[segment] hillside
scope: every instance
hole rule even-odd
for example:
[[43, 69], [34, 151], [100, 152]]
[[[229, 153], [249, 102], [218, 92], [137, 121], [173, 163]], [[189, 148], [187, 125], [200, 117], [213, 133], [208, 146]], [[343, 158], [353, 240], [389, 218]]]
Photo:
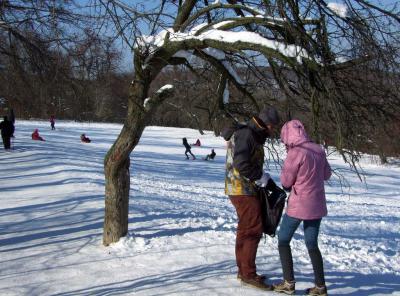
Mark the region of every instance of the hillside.
[[[209, 132], [201, 136], [196, 130], [159, 127], [148, 127], [131, 157], [131, 183], [129, 225], [129, 236], [109, 247], [102, 246], [102, 228], [104, 209], [104, 190], [103, 157], [123, 126], [116, 124], [57, 122], [55, 131], [51, 131], [48, 122], [32, 121], [17, 121], [13, 150], [9, 153], [0, 148], [0, 295], [228, 295], [262, 295], [260, 291], [243, 286], [237, 281], [234, 255], [236, 212], [223, 192], [224, 182], [225, 142]], [[326, 185], [329, 215], [322, 223], [319, 242], [325, 265], [329, 295], [400, 295], [400, 168], [399, 163], [380, 167], [366, 156], [362, 164], [367, 183], [361, 183], [356, 175], [350, 171], [340, 158], [333, 154], [329, 158], [332, 167], [344, 177], [349, 187], [336, 176]], [[281, 274], [276, 238], [267, 237], [260, 243], [257, 260], [259, 272], [267, 274], [272, 281], [279, 281]], [[312, 285], [312, 270], [303, 240], [302, 231], [298, 231], [292, 242], [298, 291]], [[186, 136], [191, 144], [199, 137], [203, 146], [191, 150], [199, 158], [194, 161], [185, 159], [181, 138]], [[47, 142], [31, 141], [30, 134], [37, 127]], [[269, 166], [274, 180], [279, 180], [279, 165], [271, 162]], [[216, 149], [216, 159], [208, 162], [201, 160], [212, 148]], [[90, 144], [80, 143], [79, 136], [83, 132], [93, 140]], [[276, 295], [272, 292], [263, 295]]]

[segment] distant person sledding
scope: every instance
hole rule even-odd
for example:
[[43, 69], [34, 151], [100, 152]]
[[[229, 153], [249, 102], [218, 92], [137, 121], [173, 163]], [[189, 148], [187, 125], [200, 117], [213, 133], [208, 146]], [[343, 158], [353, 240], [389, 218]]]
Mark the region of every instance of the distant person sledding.
[[192, 146], [201, 146], [201, 143], [199, 139], [197, 139], [198, 140], [194, 143], [190, 145]]
[[86, 135], [85, 134], [81, 134], [80, 138], [81, 140], [81, 142], [88, 143], [92, 142], [91, 141], [90, 138], [86, 137]]
[[38, 128], [37, 130], [36, 128], [32, 134], [32, 140], [46, 141], [39, 135], [39, 133]]
[[215, 151], [213, 150], [215, 149], [212, 149], [210, 154], [207, 155], [207, 156], [203, 159], [207, 161], [210, 160], [214, 160], [214, 159], [216, 155]]
[[185, 152], [186, 158], [189, 159], [188, 152], [193, 158], [194, 161], [196, 158], [191, 151], [191, 147], [188, 143], [188, 142], [186, 138], [182, 138], [183, 144], [186, 149]]

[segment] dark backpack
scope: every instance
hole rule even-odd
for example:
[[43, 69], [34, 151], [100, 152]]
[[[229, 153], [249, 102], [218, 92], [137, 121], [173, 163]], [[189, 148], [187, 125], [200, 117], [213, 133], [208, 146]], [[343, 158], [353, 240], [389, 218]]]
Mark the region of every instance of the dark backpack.
[[266, 187], [260, 187], [258, 191], [258, 196], [261, 202], [262, 215], [263, 233], [264, 233], [272, 237], [274, 237], [282, 215], [283, 210], [285, 205], [285, 201], [287, 196], [284, 190], [279, 187], [271, 180]]

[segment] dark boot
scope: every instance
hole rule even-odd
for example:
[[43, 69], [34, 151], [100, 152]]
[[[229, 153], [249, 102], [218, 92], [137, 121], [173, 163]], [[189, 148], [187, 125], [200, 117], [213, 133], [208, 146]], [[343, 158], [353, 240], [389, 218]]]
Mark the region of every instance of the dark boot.
[[[257, 273], [256, 277], [260, 278], [263, 282], [264, 281], [268, 278], [267, 277], [266, 275], [258, 275]], [[239, 272], [237, 275], [237, 279], [241, 280], [242, 278], [241, 274]]]
[[245, 285], [249, 286], [263, 290], [268, 291], [272, 291], [272, 286], [268, 284], [265, 283], [263, 279], [259, 276], [255, 275], [257, 276], [255, 276], [251, 278], [241, 278], [241, 282]]

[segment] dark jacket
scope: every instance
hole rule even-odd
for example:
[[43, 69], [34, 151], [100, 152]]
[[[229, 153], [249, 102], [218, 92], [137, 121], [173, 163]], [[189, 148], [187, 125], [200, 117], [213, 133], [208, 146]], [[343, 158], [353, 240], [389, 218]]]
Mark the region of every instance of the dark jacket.
[[214, 150], [213, 149], [210, 155], [209, 154], [210, 159], [214, 159], [216, 155], [216, 154]]
[[10, 111], [8, 119], [14, 126], [15, 123], [15, 115], [13, 109], [10, 109]]
[[186, 138], [183, 138], [183, 144], [188, 151], [189, 149], [190, 151], [191, 147], [188, 143]]
[[1, 135], [4, 139], [5, 138], [13, 136], [14, 132], [14, 126], [11, 121], [7, 120], [3, 120], [5, 121], [0, 122]]
[[255, 180], [260, 179], [263, 173], [264, 155], [264, 150], [263, 146], [268, 136], [267, 129], [258, 118], [254, 117], [245, 125], [241, 125], [228, 128], [223, 131], [222, 136], [228, 141], [228, 146], [226, 164], [225, 193], [228, 195], [256, 195], [256, 189], [254, 183]]

